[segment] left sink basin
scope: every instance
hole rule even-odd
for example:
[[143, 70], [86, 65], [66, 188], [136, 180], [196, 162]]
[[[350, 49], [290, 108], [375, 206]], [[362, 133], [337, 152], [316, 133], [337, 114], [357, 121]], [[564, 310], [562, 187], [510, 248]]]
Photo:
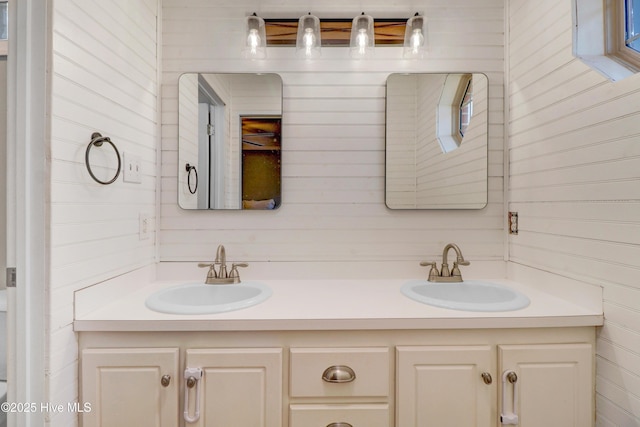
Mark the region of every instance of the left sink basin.
[[243, 282], [239, 284], [227, 285], [210, 285], [199, 283], [188, 283], [162, 289], [155, 292], [147, 298], [145, 303], [148, 308], [157, 312], [173, 314], [211, 314], [238, 310], [262, 303], [272, 295], [271, 289], [262, 283], [254, 282]]

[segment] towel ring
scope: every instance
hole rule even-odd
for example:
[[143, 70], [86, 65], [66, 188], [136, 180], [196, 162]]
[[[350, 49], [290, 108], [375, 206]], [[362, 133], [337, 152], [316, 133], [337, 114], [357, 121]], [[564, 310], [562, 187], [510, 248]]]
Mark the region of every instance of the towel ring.
[[[187, 178], [187, 182], [189, 191], [191, 194], [195, 194], [197, 190], [198, 186], [198, 176], [196, 167], [187, 163], [186, 164], [185, 168], [188, 174]], [[195, 175], [195, 185], [193, 189], [192, 191], [191, 178], [192, 174], [190, 173], [193, 171]]]
[[[97, 182], [104, 185], [113, 184], [111, 183], [115, 182], [119, 175], [121, 170], [121, 159], [120, 154], [115, 144], [111, 141], [109, 137], [103, 137], [99, 132], [94, 132], [91, 136], [91, 140], [86, 150], [85, 155], [85, 163], [88, 171], [91, 177]], [[96, 177], [93, 172], [89, 160], [89, 154], [93, 146], [100, 147], [102, 146], [105, 141], [110, 144], [114, 150], [117, 158], [118, 164], [116, 172], [112, 179], [107, 181], [103, 181]]]

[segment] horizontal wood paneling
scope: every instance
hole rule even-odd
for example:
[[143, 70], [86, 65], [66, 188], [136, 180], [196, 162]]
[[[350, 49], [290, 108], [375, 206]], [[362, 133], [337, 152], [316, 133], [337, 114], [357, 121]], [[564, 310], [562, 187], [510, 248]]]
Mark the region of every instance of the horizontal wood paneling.
[[[367, 12], [376, 17], [409, 16], [418, 10], [429, 15], [431, 51], [426, 61], [401, 60], [401, 48], [377, 47], [373, 61], [351, 61], [346, 48], [324, 48], [321, 59], [312, 62], [296, 60], [293, 48], [269, 48], [269, 58], [264, 61], [245, 61], [240, 56], [243, 17], [250, 11], [266, 17], [296, 17], [308, 11], [292, 0], [282, 1], [243, 0], [232, 4], [221, 0], [191, 1], [168, 0], [163, 2], [162, 192], [161, 196], [160, 253], [162, 261], [193, 261], [211, 259], [218, 243], [226, 244], [229, 258], [262, 261], [355, 261], [418, 260], [440, 256], [444, 244], [455, 240], [462, 248], [466, 258], [501, 261], [503, 256], [502, 230], [503, 102], [504, 9], [502, 0], [457, 1], [429, 0], [418, 3], [373, 1], [367, 4]], [[283, 77], [283, 94], [282, 208], [272, 212], [204, 212], [182, 211], [176, 207], [177, 175], [177, 79], [180, 74], [193, 71], [220, 72], [277, 72]], [[490, 164], [489, 207], [474, 211], [391, 211], [384, 207], [385, 84], [389, 73], [403, 71], [463, 71], [484, 72], [489, 76]], [[351, 17], [362, 12], [355, 2], [330, 0], [314, 6], [313, 13], [321, 17]]]
[[[140, 240], [138, 234], [139, 213], [146, 213], [154, 220], [156, 193], [156, 179], [158, 138], [157, 19], [157, 5], [155, 0], [115, 0], [107, 3], [98, 1], [58, 0], [52, 8], [51, 120], [50, 249], [49, 325], [48, 338], [48, 401], [73, 402], [78, 397], [76, 339], [73, 328], [73, 291], [155, 262], [155, 238]], [[91, 134], [96, 131], [111, 138], [118, 148], [121, 156], [134, 155], [139, 156], [142, 169], [142, 184], [123, 183], [122, 173], [114, 184], [104, 186], [93, 181], [87, 172], [84, 156]], [[106, 180], [115, 173], [116, 157], [111, 147], [106, 144], [101, 147], [92, 147], [91, 158], [95, 174]], [[50, 425], [69, 426], [77, 423], [75, 413], [51, 415]]]
[[509, 248], [511, 261], [603, 287], [605, 324], [599, 333], [597, 345], [597, 426], [640, 426], [640, 280], [640, 154], [638, 140], [640, 136], [640, 75], [613, 84], [571, 56], [572, 22], [570, 2], [517, 0], [509, 2], [509, 127], [510, 179], [509, 190], [510, 210], [519, 212], [519, 235], [510, 237]]

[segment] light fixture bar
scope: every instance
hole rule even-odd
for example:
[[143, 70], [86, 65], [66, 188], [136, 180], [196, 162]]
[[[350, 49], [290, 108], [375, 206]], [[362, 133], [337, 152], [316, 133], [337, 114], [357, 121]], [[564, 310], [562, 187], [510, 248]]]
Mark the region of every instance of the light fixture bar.
[[[296, 42], [298, 25], [298, 19], [265, 19], [265, 26], [267, 42], [267, 46], [295, 46]], [[324, 19], [320, 18], [321, 46], [349, 46], [353, 18], [345, 19]], [[403, 45], [407, 20], [406, 18], [399, 19], [391, 18], [392, 19], [375, 19], [374, 24], [375, 42], [376, 46], [384, 46]]]

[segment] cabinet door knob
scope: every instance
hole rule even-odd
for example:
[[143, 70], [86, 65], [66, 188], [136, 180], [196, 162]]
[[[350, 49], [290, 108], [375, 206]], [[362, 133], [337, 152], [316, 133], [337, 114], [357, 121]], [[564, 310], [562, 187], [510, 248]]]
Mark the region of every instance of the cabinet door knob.
[[188, 377], [186, 383], [187, 388], [192, 388], [196, 385], [197, 381], [197, 380], [195, 377], [191, 376], [192, 377]]
[[329, 424], [325, 427], [354, 427], [350, 424], [345, 422], [335, 422], [333, 423]]
[[492, 378], [491, 374], [487, 372], [483, 372], [481, 375], [482, 378], [485, 384], [489, 385], [492, 384]]
[[343, 383], [355, 381], [356, 377], [355, 372], [350, 367], [342, 365], [335, 365], [326, 369], [323, 373], [322, 378], [325, 382], [334, 383]]
[[510, 382], [509, 383], [513, 384], [517, 382], [518, 378], [517, 374], [513, 371], [509, 371], [506, 375], [506, 379]]
[[161, 385], [164, 387], [168, 387], [170, 384], [171, 380], [171, 376], [169, 375], [163, 375], [161, 378]]

